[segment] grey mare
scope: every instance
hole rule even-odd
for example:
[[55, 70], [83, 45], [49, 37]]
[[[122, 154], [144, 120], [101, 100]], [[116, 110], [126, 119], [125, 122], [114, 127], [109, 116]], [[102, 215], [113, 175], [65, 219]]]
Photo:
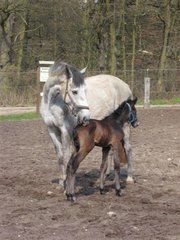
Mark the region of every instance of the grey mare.
[[77, 123], [84, 124], [88, 123], [90, 117], [88, 104], [86, 94], [86, 86], [84, 82], [84, 77], [82, 72], [71, 66], [63, 62], [56, 62], [50, 69], [49, 76], [47, 81], [44, 86], [43, 91], [43, 96], [41, 101], [40, 112], [45, 123], [47, 125], [49, 134], [52, 140], [55, 147], [56, 152], [58, 159], [60, 171], [60, 175], [59, 184], [63, 185], [64, 181], [66, 178], [66, 165], [70, 157], [73, 150], [72, 137], [73, 130]]
[[[86, 124], [89, 119], [89, 109], [90, 111], [91, 118], [100, 119], [108, 115], [116, 109], [118, 105], [129, 98], [133, 98], [132, 93], [128, 85], [123, 81], [115, 76], [103, 74], [85, 78], [85, 84], [83, 80], [83, 69], [81, 72], [64, 63], [56, 62], [50, 69], [49, 77], [44, 86], [42, 99], [40, 109], [41, 114], [44, 121], [48, 128], [49, 134], [53, 142], [55, 147], [60, 169], [59, 182], [61, 186], [66, 178], [66, 174], [65, 172], [67, 164], [74, 149], [73, 138], [72, 138], [74, 126], [79, 122]], [[123, 127], [124, 135], [124, 146], [126, 151], [128, 164], [127, 175], [128, 173], [127, 181], [131, 182], [133, 181], [132, 174], [132, 150], [130, 142], [130, 125], [126, 123]]]

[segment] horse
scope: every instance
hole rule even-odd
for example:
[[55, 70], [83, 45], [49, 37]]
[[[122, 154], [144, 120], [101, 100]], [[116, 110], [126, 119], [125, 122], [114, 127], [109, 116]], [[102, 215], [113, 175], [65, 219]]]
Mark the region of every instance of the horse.
[[[101, 119], [109, 114], [118, 107], [120, 103], [121, 103], [129, 98], [133, 99], [133, 95], [130, 89], [129, 85], [122, 80], [114, 76], [106, 74], [101, 74], [85, 78], [86, 88], [87, 86], [87, 98], [89, 105], [90, 112], [91, 118], [97, 119]], [[123, 127], [124, 137], [124, 147], [126, 152], [127, 158], [127, 165], [128, 163], [127, 172], [127, 177], [126, 181], [129, 183], [134, 183], [133, 176], [133, 170], [132, 166], [133, 160], [132, 156], [131, 133], [130, 123], [125, 123]], [[108, 166], [106, 174], [108, 175], [110, 171], [111, 166], [112, 156], [108, 162]]]
[[[118, 105], [129, 97], [132, 98], [132, 93], [128, 85], [123, 81], [115, 76], [104, 74], [84, 78], [84, 76], [86, 69], [80, 70], [60, 61], [56, 61], [50, 69], [48, 79], [43, 88], [43, 96], [41, 101], [40, 110], [41, 115], [48, 129], [49, 134], [53, 142], [58, 160], [60, 173], [59, 180], [59, 185], [63, 187], [64, 180], [66, 179], [65, 169], [68, 161], [74, 149], [73, 138], [73, 130], [75, 125], [79, 122], [84, 122], [84, 124], [88, 124], [89, 114], [90, 114], [92, 118], [100, 119], [111, 113], [112, 111], [116, 109]], [[127, 175], [127, 181], [131, 182], [133, 181], [132, 170], [132, 148], [130, 142], [130, 126], [128, 123], [123, 126], [124, 136], [124, 146], [126, 151], [128, 164]]]
[[59, 184], [63, 185], [64, 181], [66, 178], [66, 164], [65, 164], [70, 157], [73, 151], [72, 147], [73, 129], [78, 123], [86, 125], [90, 118], [89, 106], [88, 105], [86, 93], [86, 86], [84, 80], [84, 70], [81, 71], [70, 65], [64, 62], [58, 61], [50, 68], [48, 80], [46, 82], [43, 89], [43, 96], [41, 100], [40, 111], [42, 117], [46, 125], [47, 125], [49, 134], [54, 144], [59, 163], [60, 175]]
[[124, 124], [128, 122], [130, 124], [134, 127], [138, 127], [138, 124], [135, 105], [137, 101], [137, 98], [133, 99], [134, 100], [129, 99], [121, 104], [119, 106], [115, 111], [101, 120], [91, 119], [87, 126], [76, 126], [75, 131], [74, 138], [75, 150], [70, 159], [68, 163], [67, 168], [66, 191], [67, 199], [72, 201], [76, 201], [75, 192], [75, 174], [80, 164], [85, 158], [90, 151], [96, 146], [102, 147], [102, 161], [100, 169], [101, 172], [100, 177], [100, 193], [103, 194], [104, 190], [104, 184], [105, 174], [107, 167], [107, 163], [108, 153], [112, 147], [114, 160], [115, 182], [116, 196], [121, 196], [120, 177], [120, 162], [124, 162], [124, 158], [126, 161], [126, 156], [124, 148], [124, 144], [123, 137], [124, 139], [124, 134], [122, 129]]

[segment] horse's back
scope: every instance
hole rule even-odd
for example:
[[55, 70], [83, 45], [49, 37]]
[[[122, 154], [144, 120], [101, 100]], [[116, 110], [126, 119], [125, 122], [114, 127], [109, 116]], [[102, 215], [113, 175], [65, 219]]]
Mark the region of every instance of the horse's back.
[[87, 97], [90, 109], [91, 117], [92, 118], [101, 119], [106, 116], [114, 110], [118, 105], [129, 97], [133, 98], [132, 97], [132, 93], [128, 85], [122, 80], [112, 75], [101, 74], [94, 76], [85, 78], [86, 86], [87, 84]]

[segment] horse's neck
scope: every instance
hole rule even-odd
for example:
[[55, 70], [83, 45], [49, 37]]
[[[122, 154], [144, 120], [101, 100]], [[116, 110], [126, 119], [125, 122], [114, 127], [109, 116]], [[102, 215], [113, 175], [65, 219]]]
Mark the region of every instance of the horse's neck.
[[119, 127], [123, 127], [125, 123], [128, 123], [127, 117], [126, 119], [125, 116], [121, 115], [117, 118], [116, 122], [121, 126]]
[[107, 123], [112, 126], [116, 126], [117, 127], [118, 125], [118, 128], [123, 128], [124, 125], [122, 121], [118, 121], [120, 120], [116, 118], [111, 117], [113, 116], [109, 116], [101, 120], [98, 121], [103, 124], [103, 123]]
[[73, 130], [77, 124], [77, 120], [69, 111], [68, 113], [65, 117], [64, 115], [64, 119], [63, 124], [68, 131], [71, 136], [73, 134]]

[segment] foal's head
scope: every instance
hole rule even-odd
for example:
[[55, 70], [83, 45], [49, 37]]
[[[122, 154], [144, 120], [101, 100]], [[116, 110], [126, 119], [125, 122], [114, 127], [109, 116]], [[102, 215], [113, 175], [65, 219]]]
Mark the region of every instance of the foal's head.
[[136, 127], [140, 124], [139, 123], [137, 119], [137, 114], [135, 105], [137, 101], [137, 97], [136, 97], [132, 100], [129, 98], [120, 105], [119, 106], [112, 114], [112, 117], [116, 119], [117, 122], [121, 123], [122, 126], [126, 121], [134, 127]]

